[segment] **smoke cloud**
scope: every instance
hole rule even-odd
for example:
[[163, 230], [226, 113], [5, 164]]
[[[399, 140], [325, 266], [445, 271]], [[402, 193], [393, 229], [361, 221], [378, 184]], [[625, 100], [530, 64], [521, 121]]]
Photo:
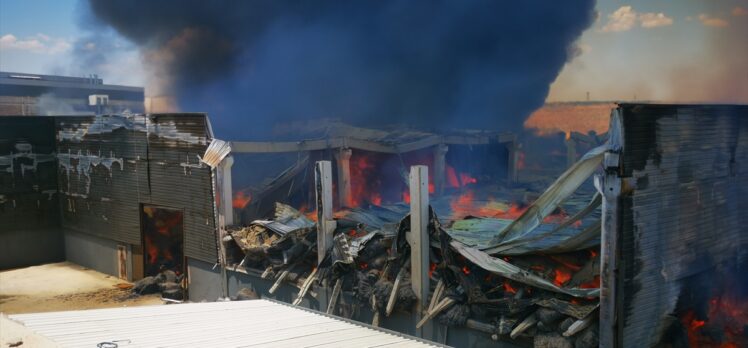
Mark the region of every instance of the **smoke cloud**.
[[594, 0], [555, 1], [515, 1], [478, 0], [448, 1], [392, 0], [370, 1], [177, 1], [90, 1], [90, 9], [98, 23], [112, 28], [138, 45], [152, 76], [149, 94], [174, 95], [182, 111], [205, 111], [210, 113], [214, 129], [221, 138], [267, 137], [267, 129], [278, 123], [321, 118], [335, 118], [357, 125], [409, 124], [413, 126], [444, 129], [453, 127], [504, 130], [520, 130], [525, 117], [544, 103], [549, 87], [562, 67], [575, 54], [574, 42], [595, 18]]

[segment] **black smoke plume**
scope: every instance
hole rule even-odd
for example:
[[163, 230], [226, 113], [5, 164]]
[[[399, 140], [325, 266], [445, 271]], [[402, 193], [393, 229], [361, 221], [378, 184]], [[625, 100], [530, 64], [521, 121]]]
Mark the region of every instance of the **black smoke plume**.
[[550, 85], [566, 62], [574, 53], [574, 42], [595, 18], [594, 0], [553, 1], [450, 0], [294, 1], [267, 0], [243, 1], [164, 0], [160, 1], [90, 1], [90, 9], [98, 22], [111, 27], [140, 46], [145, 60], [153, 69], [156, 77], [165, 83], [166, 93], [175, 95], [182, 111], [208, 111], [218, 136], [229, 138], [267, 135], [268, 127], [284, 122], [334, 117], [356, 125], [410, 124], [414, 126], [445, 129], [454, 127], [503, 130], [520, 129], [525, 117], [543, 104]]

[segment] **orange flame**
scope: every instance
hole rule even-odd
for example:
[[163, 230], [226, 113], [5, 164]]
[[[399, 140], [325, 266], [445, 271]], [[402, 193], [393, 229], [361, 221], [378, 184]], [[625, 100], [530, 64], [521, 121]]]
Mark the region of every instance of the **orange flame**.
[[234, 196], [232, 200], [232, 204], [233, 208], [238, 209], [243, 209], [247, 204], [251, 202], [251, 195], [248, 191], [244, 190], [240, 190], [234, 194]]
[[428, 273], [429, 278], [432, 278], [433, 274], [436, 269], [437, 265], [436, 264], [432, 262], [430, 265]]
[[517, 290], [508, 283], [510, 282], [504, 282], [503, 285], [504, 291], [512, 294], [516, 294]]
[[446, 184], [450, 187], [454, 188], [458, 188], [463, 187], [469, 184], [473, 184], [477, 183], [477, 179], [471, 176], [470, 174], [463, 172], [458, 173], [455, 168], [449, 165], [446, 165]]
[[571, 279], [571, 274], [559, 268], [554, 271], [554, 278], [553, 283], [558, 286], [561, 286], [567, 282]]

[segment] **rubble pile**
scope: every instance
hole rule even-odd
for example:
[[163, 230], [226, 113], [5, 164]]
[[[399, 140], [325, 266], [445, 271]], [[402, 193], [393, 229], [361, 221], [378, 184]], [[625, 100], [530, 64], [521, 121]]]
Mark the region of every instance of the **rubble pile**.
[[178, 301], [184, 300], [184, 289], [181, 284], [184, 277], [184, 275], [178, 275], [172, 270], [165, 269], [155, 276], [148, 276], [134, 283], [132, 290], [133, 294], [142, 295], [160, 293], [163, 299]]
[[[604, 148], [600, 146], [586, 155], [532, 202], [521, 202], [522, 210], [513, 215], [485, 214], [492, 217], [464, 216], [442, 223], [436, 214], [455, 218], [455, 205], [435, 202], [429, 210], [430, 268], [428, 274], [431, 286], [429, 305], [423, 310], [418, 328], [433, 320], [443, 325], [467, 328], [484, 332], [494, 339], [516, 340], [539, 347], [595, 347], [598, 341], [597, 325], [600, 285], [600, 216], [601, 194], [593, 189], [579, 189], [599, 166]], [[262, 272], [262, 278], [274, 279], [271, 294], [283, 283], [295, 284], [300, 290], [293, 304], [299, 304], [314, 285], [332, 289], [327, 312], [353, 318], [362, 308], [369, 308], [374, 314], [372, 324], [376, 325], [395, 311], [414, 312], [417, 298], [411, 287], [410, 248], [406, 236], [410, 231], [409, 206], [402, 203], [383, 206], [370, 204], [336, 212], [334, 238], [322, 262], [317, 265], [317, 224], [302, 213], [287, 205], [277, 203], [274, 220], [256, 220], [246, 227], [232, 229], [225, 245], [234, 255], [239, 267], [251, 268]], [[494, 206], [509, 206], [511, 202], [493, 202]], [[352, 298], [354, 303], [347, 303], [345, 298]]]

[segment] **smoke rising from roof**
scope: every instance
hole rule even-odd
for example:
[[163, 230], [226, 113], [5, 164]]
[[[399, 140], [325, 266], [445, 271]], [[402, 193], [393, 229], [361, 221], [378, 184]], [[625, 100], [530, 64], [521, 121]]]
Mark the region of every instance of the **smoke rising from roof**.
[[267, 128], [277, 123], [320, 118], [337, 118], [356, 125], [371, 126], [397, 123], [439, 129], [454, 127], [503, 130], [520, 129], [526, 116], [544, 103], [549, 87], [563, 66], [575, 54], [574, 42], [594, 19], [594, 0], [516, 2], [487, 0], [453, 1], [327, 1], [127, 1], [115, 2], [90, 0], [90, 10], [98, 21], [138, 44], [160, 90], [151, 90], [148, 94], [174, 94], [183, 111], [206, 111], [210, 113], [214, 129], [220, 138], [267, 137]]

